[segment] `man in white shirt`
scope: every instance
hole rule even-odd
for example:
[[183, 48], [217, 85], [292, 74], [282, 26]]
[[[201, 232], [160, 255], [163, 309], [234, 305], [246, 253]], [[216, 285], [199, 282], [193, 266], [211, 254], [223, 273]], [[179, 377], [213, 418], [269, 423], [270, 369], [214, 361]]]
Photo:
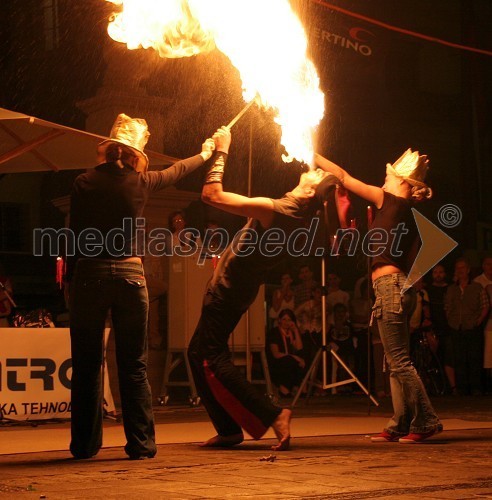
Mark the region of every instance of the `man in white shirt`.
[[492, 256], [486, 256], [482, 262], [482, 267], [483, 273], [474, 279], [474, 281], [482, 285], [483, 288], [485, 288], [489, 285], [492, 285]]
[[[483, 366], [486, 371], [486, 391], [490, 392], [492, 388], [492, 312], [489, 312], [488, 320], [485, 322], [484, 331], [484, 362]], [[489, 301], [489, 303], [492, 303], [492, 256], [486, 256], [482, 262], [483, 273], [473, 280], [478, 283], [486, 290]]]

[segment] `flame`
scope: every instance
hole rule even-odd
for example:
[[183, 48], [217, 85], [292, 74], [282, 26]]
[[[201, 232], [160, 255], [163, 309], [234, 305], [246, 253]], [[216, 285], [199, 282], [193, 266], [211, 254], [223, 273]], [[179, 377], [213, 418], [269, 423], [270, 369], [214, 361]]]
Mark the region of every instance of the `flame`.
[[216, 47], [229, 57], [230, 61], [240, 72], [244, 100], [249, 101], [257, 96], [262, 106], [274, 109], [275, 121], [282, 127], [281, 141], [289, 154], [283, 161], [290, 161], [294, 158], [311, 164], [313, 155], [313, 132], [324, 115], [324, 96], [319, 87], [319, 78], [315, 66], [307, 56], [307, 38], [301, 22], [292, 10], [288, 0], [173, 0], [106, 0], [121, 7], [121, 11], [113, 15], [107, 30], [114, 40], [127, 44], [129, 49], [153, 47], [163, 57], [184, 57], [211, 51]]

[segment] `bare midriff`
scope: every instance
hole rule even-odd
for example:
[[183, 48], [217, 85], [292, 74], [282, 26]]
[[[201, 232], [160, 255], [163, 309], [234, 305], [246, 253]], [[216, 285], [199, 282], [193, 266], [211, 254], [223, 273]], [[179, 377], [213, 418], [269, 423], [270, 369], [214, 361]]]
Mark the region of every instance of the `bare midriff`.
[[85, 258], [81, 258], [78, 260], [96, 260], [106, 262], [110, 262], [116, 260], [119, 262], [129, 262], [142, 264], [142, 261], [140, 257], [132, 256], [133, 257], [117, 258], [111, 259]]
[[399, 268], [393, 265], [386, 265], [378, 267], [372, 271], [372, 280], [373, 282], [380, 277], [383, 276], [396, 273], [403, 273], [403, 271]]

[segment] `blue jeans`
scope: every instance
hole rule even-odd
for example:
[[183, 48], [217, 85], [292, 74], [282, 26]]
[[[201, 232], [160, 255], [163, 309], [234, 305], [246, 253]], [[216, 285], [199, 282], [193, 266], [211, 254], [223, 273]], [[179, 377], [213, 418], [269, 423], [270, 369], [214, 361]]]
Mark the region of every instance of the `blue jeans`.
[[412, 433], [424, 433], [434, 430], [441, 430], [442, 426], [434, 410], [423, 385], [416, 371], [411, 362], [409, 351], [409, 318], [415, 306], [416, 297], [414, 289], [409, 289], [405, 293], [401, 292], [408, 276], [401, 273], [395, 273], [378, 277], [373, 284], [376, 298], [373, 308], [373, 314], [377, 321], [378, 326], [387, 361], [390, 367], [390, 382], [394, 414], [386, 426], [385, 431], [394, 436], [402, 436]]
[[70, 286], [70, 329], [73, 367], [72, 376], [72, 390], [71, 423], [72, 437], [70, 449], [75, 458], [88, 458], [98, 452], [102, 444], [102, 387], [101, 372], [103, 353], [103, 337], [106, 319], [110, 311], [115, 335], [116, 353], [124, 429], [127, 441], [125, 451], [131, 457], [154, 456], [156, 452], [154, 424], [150, 386], [147, 379], [147, 329], [148, 297], [142, 264], [115, 260], [84, 259], [78, 262], [73, 280]]

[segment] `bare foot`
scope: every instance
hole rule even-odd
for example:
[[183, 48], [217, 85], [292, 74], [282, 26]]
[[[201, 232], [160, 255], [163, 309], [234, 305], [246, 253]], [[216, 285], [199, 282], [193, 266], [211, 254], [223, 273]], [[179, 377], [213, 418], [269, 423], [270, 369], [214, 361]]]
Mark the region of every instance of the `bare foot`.
[[204, 442], [199, 445], [201, 447], [220, 447], [224, 448], [231, 447], [235, 445], [239, 444], [245, 439], [242, 433], [232, 435], [228, 436], [223, 436], [217, 435]]
[[273, 421], [272, 427], [279, 441], [277, 445], [270, 447], [274, 451], [285, 451], [289, 449], [290, 441], [290, 423], [292, 412], [290, 409], [283, 409], [274, 422]]

